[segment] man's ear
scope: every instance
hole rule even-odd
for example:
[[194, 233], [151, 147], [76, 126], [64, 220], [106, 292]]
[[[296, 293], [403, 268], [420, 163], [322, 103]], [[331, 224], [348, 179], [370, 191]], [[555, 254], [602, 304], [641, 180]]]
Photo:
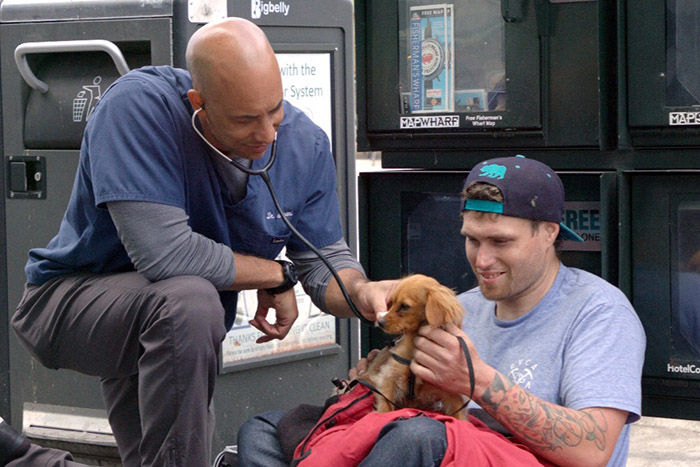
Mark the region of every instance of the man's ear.
[[559, 224], [552, 222], [544, 222], [544, 226], [547, 239], [549, 241], [553, 244], [555, 242], [560, 230]]
[[192, 106], [195, 111], [200, 108], [204, 110], [204, 105], [205, 101], [201, 92], [195, 89], [189, 89], [187, 93], [188, 98]]

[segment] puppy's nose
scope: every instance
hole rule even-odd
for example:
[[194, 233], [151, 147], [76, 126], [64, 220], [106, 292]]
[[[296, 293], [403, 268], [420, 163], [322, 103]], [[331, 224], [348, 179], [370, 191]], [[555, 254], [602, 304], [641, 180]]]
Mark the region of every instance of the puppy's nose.
[[375, 324], [375, 326], [383, 329], [386, 323], [386, 319], [385, 319], [388, 313], [389, 312], [383, 312], [379, 313], [378, 318]]

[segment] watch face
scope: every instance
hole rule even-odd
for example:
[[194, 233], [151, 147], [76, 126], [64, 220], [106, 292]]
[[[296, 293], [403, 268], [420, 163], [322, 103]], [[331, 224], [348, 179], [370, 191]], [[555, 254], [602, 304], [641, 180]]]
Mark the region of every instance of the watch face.
[[291, 264], [287, 264], [287, 266], [285, 269], [287, 274], [288, 274], [290, 281], [296, 283], [298, 279], [297, 272], [295, 267], [293, 263], [289, 263]]

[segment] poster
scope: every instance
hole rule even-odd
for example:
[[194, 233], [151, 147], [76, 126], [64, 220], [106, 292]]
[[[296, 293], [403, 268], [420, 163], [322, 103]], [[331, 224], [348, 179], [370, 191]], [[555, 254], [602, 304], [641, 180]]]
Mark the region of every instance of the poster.
[[[275, 340], [257, 345], [256, 340], [264, 334], [248, 323], [255, 315], [257, 307], [257, 290], [246, 290], [239, 293], [235, 322], [222, 343], [221, 354], [222, 368], [230, 367], [249, 360], [277, 355], [284, 353], [331, 345], [336, 344], [336, 318], [323, 312], [312, 303], [311, 299], [303, 290], [300, 282], [294, 287], [298, 307], [299, 315], [288, 335], [282, 340]], [[274, 323], [275, 317], [274, 310], [270, 310], [267, 320]], [[285, 259], [284, 250], [278, 259]]]
[[[312, 304], [310, 297], [303, 292], [301, 285], [297, 284], [295, 289], [299, 311], [299, 316], [286, 338], [282, 340], [275, 340], [257, 345], [256, 340], [263, 334], [247, 322], [254, 317], [257, 305], [257, 291], [253, 290], [244, 291], [239, 294], [238, 311], [234, 325], [227, 334], [222, 344], [221, 360], [223, 369], [253, 359], [278, 355], [283, 353], [336, 344], [336, 326], [335, 317], [324, 313]], [[268, 320], [274, 322], [274, 310], [271, 310]]]
[[410, 7], [409, 53], [411, 85], [410, 109], [414, 113], [453, 111], [454, 103], [454, 49], [453, 4], [435, 4]]
[[332, 145], [332, 120], [331, 57], [331, 53], [325, 52], [321, 53], [280, 53], [276, 54], [282, 77], [284, 93], [284, 99], [288, 101], [303, 111], [319, 126], [325, 131]]
[[602, 246], [601, 229], [600, 201], [566, 201], [564, 207], [564, 212], [562, 216], [562, 222], [584, 239], [583, 243], [569, 240], [562, 241], [562, 251], [601, 251]]
[[[299, 312], [299, 316], [286, 338], [261, 344], [255, 342], [263, 334], [248, 323], [254, 316], [257, 308], [257, 290], [247, 290], [239, 293], [237, 313], [234, 324], [222, 343], [221, 352], [221, 361], [222, 369], [233, 367], [247, 361], [308, 349], [336, 344], [336, 318], [322, 312], [312, 303], [310, 298], [303, 290], [301, 284], [297, 284], [295, 290]], [[319, 53], [276, 53], [282, 77], [285, 99], [303, 111], [318, 125], [324, 130], [331, 140], [332, 134], [331, 54], [327, 52]], [[274, 309], [268, 316], [268, 321], [275, 322]], [[284, 250], [278, 259], [284, 259]]]

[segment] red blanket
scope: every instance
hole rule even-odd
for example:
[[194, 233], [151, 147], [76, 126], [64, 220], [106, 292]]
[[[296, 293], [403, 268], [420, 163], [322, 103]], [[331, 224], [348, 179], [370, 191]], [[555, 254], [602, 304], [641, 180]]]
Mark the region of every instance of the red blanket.
[[414, 409], [402, 409], [385, 413], [372, 412], [373, 394], [365, 385], [357, 384], [350, 392], [341, 396], [339, 401], [327, 409], [319, 421], [295, 450], [293, 466], [314, 467], [331, 465], [335, 467], [355, 467], [366, 457], [374, 445], [380, 431], [384, 425], [400, 418], [410, 418], [418, 416], [427, 416], [445, 423], [448, 443], [448, 447], [441, 465], [450, 467], [473, 466], [551, 466], [552, 464], [535, 456], [526, 446], [516, 443], [489, 428], [479, 420], [470, 416], [468, 420], [460, 420], [439, 413]]

